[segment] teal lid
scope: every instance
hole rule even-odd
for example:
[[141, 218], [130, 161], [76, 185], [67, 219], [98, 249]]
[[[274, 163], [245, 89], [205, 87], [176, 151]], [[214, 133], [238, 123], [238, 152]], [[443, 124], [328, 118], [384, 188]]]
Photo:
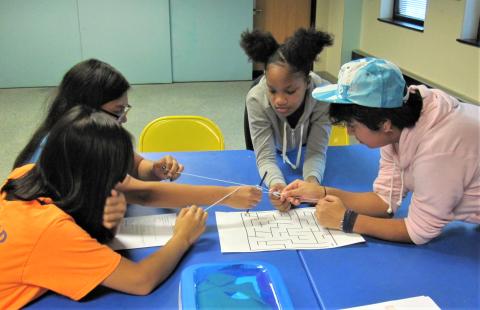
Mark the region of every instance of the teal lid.
[[288, 292], [278, 271], [274, 266], [266, 263], [255, 261], [238, 262], [203, 264], [193, 265], [183, 270], [181, 277], [179, 302], [181, 309], [207, 309], [216, 308], [233, 309], [237, 308], [260, 309], [293, 309], [293, 307]]

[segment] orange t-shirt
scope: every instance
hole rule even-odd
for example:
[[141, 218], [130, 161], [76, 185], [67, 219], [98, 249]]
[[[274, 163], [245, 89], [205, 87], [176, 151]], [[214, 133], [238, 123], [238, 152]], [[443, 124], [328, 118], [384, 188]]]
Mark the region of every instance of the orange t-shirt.
[[[114, 271], [120, 262], [121, 256], [106, 246], [99, 243], [75, 223], [74, 219], [56, 206], [47, 198], [38, 199], [43, 202], [36, 201], [5, 201], [5, 193], [1, 193], [0, 204], [0, 309], [20, 308], [49, 290], [69, 297], [75, 300], [79, 300], [97, 286]], [[27, 165], [13, 171], [9, 178], [18, 178], [34, 166]]]

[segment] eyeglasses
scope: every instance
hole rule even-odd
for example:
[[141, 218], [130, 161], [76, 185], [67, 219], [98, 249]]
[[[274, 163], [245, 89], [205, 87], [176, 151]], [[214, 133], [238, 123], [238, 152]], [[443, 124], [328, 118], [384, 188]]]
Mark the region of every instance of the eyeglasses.
[[124, 106], [123, 111], [118, 117], [117, 120], [120, 123], [122, 123], [126, 121], [126, 117], [127, 113], [131, 110], [132, 106], [129, 104], [128, 104]]
[[101, 111], [107, 114], [108, 114], [116, 119], [118, 123], [122, 123], [125, 122], [127, 113], [131, 110], [132, 106], [129, 104], [128, 104], [124, 106], [122, 112], [119, 114], [113, 113], [104, 109], [101, 109]]

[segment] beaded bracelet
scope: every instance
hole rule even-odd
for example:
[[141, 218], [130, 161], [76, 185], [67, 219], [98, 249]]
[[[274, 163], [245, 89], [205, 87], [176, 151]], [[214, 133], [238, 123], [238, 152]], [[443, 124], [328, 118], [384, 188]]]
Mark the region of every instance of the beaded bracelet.
[[343, 220], [341, 221], [340, 228], [343, 232], [348, 233], [349, 233], [353, 232], [353, 228], [358, 215], [357, 213], [352, 210], [348, 209], [347, 209], [344, 214]]

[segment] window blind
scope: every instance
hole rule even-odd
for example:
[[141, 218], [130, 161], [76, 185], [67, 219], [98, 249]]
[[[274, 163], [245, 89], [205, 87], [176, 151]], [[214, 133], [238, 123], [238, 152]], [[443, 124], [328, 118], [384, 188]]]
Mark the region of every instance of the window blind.
[[397, 4], [396, 9], [397, 7], [397, 14], [405, 17], [424, 21], [425, 17], [426, 10], [427, 0], [396, 0]]

